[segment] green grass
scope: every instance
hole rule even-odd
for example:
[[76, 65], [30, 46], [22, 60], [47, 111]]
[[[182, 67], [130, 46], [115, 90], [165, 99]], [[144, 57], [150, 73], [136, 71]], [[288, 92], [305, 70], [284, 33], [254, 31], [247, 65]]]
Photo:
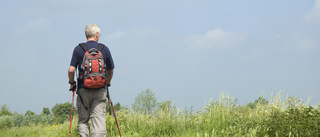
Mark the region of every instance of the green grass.
[[[185, 109], [172, 108], [155, 111], [152, 115], [134, 112], [132, 110], [126, 109], [117, 112], [117, 117], [121, 130], [122, 136], [127, 137], [207, 137], [226, 137], [230, 136], [245, 137], [267, 137], [288, 136], [292, 137], [307, 136], [320, 136], [320, 111], [318, 106], [311, 107], [308, 103], [304, 104], [298, 98], [290, 97], [282, 102], [281, 99], [282, 95], [280, 93], [273, 96], [271, 100], [268, 104], [258, 103], [253, 110], [247, 106], [238, 106], [237, 100], [228, 95], [221, 94], [219, 99], [214, 101], [210, 100], [201, 111], [195, 112]], [[5, 128], [0, 130], [0, 137], [32, 137], [63, 137], [68, 136], [69, 126], [69, 120], [64, 123], [57, 125], [39, 125]], [[107, 125], [108, 137], [118, 137], [119, 135], [115, 122], [114, 117], [108, 115], [106, 121]], [[78, 136], [76, 127], [77, 121], [75, 117], [72, 127], [72, 137]]]
[[[52, 124], [54, 125], [42, 124], [35, 125], [16, 127], [0, 129], [0, 137], [64, 137], [68, 136], [69, 132], [69, 128], [70, 124], [69, 121], [64, 122], [66, 123], [60, 124]], [[76, 129], [77, 125], [77, 121], [76, 117], [73, 121], [72, 126], [72, 132], [71, 137], [75, 137], [79, 136]]]
[[[118, 119], [122, 133], [126, 136], [173, 136], [177, 137], [184, 136], [263, 136], [320, 136], [320, 111], [317, 106], [312, 107], [307, 103], [303, 105], [298, 98], [292, 97], [287, 98], [285, 102], [281, 102], [281, 92], [272, 98], [270, 103], [266, 104], [262, 104], [258, 103], [254, 110], [247, 106], [241, 106], [237, 105], [237, 100], [228, 95], [221, 94], [219, 100], [209, 102], [203, 110], [193, 113], [187, 110], [180, 110], [176, 108], [162, 111], [157, 111], [153, 114], [149, 115], [133, 112], [129, 110], [120, 112], [118, 112]], [[110, 126], [108, 130], [110, 136], [117, 136], [118, 134], [115, 124], [111, 122], [112, 118], [110, 117], [108, 122]]]
[[38, 126], [27, 126], [23, 127], [19, 127], [21, 128], [15, 127], [13, 127], [9, 129], [1, 129], [0, 132], [0, 137], [29, 137], [33, 136], [37, 137], [39, 132], [44, 129], [44, 127]]

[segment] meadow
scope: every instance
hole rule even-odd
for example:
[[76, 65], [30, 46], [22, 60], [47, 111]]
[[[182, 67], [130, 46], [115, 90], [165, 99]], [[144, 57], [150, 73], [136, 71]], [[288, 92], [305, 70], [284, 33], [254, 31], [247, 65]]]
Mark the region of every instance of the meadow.
[[[275, 95], [267, 102], [257, 101], [251, 108], [247, 105], [241, 106], [237, 104], [237, 100], [230, 96], [222, 93], [218, 100], [210, 100], [203, 109], [193, 113], [192, 110], [176, 108], [175, 106], [170, 104], [165, 107], [158, 108], [151, 113], [136, 112], [131, 109], [122, 109], [116, 113], [122, 135], [125, 137], [235, 137], [281, 137], [285, 136], [292, 137], [320, 137], [320, 112], [319, 105], [311, 106], [308, 102], [304, 103], [299, 99], [295, 97], [289, 97], [285, 100], [281, 102], [282, 94], [280, 93]], [[0, 137], [63, 137], [68, 136], [69, 128], [69, 122], [68, 120], [61, 124], [54, 124], [42, 123], [25, 126], [16, 127], [14, 126], [0, 129]], [[108, 137], [118, 137], [119, 135], [113, 115], [107, 115], [107, 125]], [[72, 127], [72, 137], [78, 136], [77, 131], [77, 118], [74, 116]], [[4, 117], [0, 117], [0, 122], [4, 123]]]

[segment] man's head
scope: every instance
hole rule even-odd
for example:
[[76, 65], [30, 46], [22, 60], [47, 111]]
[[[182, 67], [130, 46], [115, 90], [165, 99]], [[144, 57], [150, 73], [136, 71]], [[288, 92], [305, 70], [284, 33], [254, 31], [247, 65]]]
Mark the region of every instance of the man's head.
[[94, 24], [88, 24], [85, 29], [85, 34], [87, 39], [94, 38], [95, 38], [97, 42], [99, 40], [100, 32], [100, 27], [98, 25]]

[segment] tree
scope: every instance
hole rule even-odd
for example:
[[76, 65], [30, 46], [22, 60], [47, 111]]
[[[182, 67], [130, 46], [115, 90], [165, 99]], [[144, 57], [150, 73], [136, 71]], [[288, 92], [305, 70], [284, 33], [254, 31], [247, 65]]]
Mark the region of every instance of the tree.
[[11, 116], [12, 114], [9, 110], [9, 109], [6, 104], [5, 104], [1, 106], [0, 115], [1, 116], [6, 115]]
[[115, 104], [114, 107], [115, 111], [119, 111], [121, 108], [121, 106], [119, 102]]
[[30, 110], [28, 110], [25, 114], [25, 116], [29, 116], [34, 115], [36, 114]]
[[263, 105], [267, 105], [268, 104], [268, 100], [261, 96], [259, 98], [254, 101], [254, 103], [251, 102], [246, 105], [252, 109], [254, 109], [258, 104]]
[[[110, 114], [108, 115], [112, 115], [113, 114], [111, 105], [107, 100], [106, 104], [107, 102], [106, 110], [108, 111], [106, 112]], [[115, 104], [114, 107], [115, 112], [119, 111], [121, 108], [122, 110], [122, 108], [119, 102]]]
[[[67, 102], [63, 104], [57, 104], [52, 108], [52, 112], [54, 115], [54, 119], [55, 123], [62, 123], [66, 121], [66, 120], [70, 118], [71, 108], [72, 104], [68, 102]], [[73, 106], [73, 113], [77, 113], [76, 107]]]
[[156, 104], [157, 99], [154, 96], [155, 92], [154, 94], [150, 89], [145, 90], [147, 91], [143, 91], [140, 93], [138, 95], [135, 99], [135, 101], [132, 107], [134, 111], [147, 114], [151, 114], [155, 109], [157, 106], [157, 102]]
[[160, 111], [167, 111], [171, 110], [173, 106], [171, 105], [171, 101], [165, 101], [161, 103], [160, 102], [158, 109]]
[[246, 106], [251, 107], [249, 108], [253, 109], [255, 108], [255, 104], [251, 102], [246, 105]]
[[261, 96], [256, 100], [255, 101], [254, 103], [256, 104], [260, 103], [258, 104], [267, 105], [268, 104], [268, 100]]
[[50, 115], [51, 113], [49, 108], [43, 108], [42, 115]]

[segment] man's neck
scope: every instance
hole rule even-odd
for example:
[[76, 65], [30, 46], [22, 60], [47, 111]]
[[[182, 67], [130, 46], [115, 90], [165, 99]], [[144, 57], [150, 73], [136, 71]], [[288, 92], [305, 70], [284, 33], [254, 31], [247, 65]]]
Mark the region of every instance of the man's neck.
[[99, 41], [95, 38], [88, 38], [87, 41], [93, 41], [97, 42]]

